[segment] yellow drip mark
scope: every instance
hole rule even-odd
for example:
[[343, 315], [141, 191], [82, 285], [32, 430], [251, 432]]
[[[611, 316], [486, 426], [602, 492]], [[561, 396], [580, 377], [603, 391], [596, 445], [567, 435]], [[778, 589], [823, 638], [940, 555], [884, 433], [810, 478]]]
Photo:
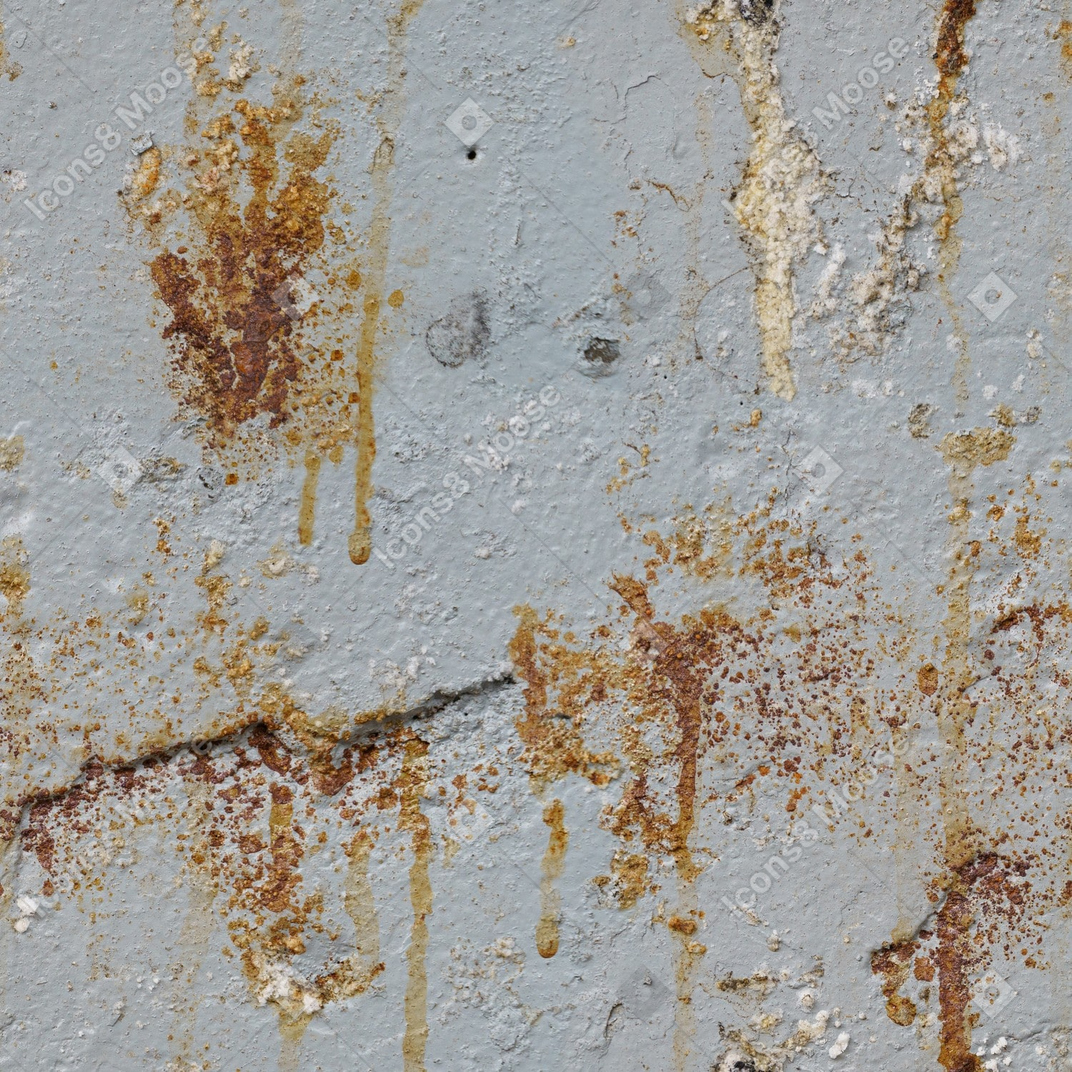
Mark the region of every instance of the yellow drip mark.
[[301, 1066], [300, 1055], [301, 1043], [309, 1021], [309, 1017], [298, 1017], [289, 1021], [281, 1018], [280, 1023], [281, 1042], [278, 1064], [279, 1072], [299, 1072]]
[[405, 1072], [424, 1072], [428, 1032], [427, 1017], [427, 978], [426, 959], [428, 944], [428, 930], [427, 917], [431, 914], [433, 898], [429, 874], [432, 846], [430, 822], [421, 810], [420, 800], [427, 775], [427, 744], [415, 736], [406, 742], [400, 779], [401, 795], [401, 828], [411, 831], [414, 857], [409, 874], [413, 922], [409, 947], [407, 952], [408, 976], [404, 1000], [405, 1030], [402, 1047]]
[[959, 784], [962, 771], [959, 760], [966, 750], [964, 730], [972, 715], [972, 703], [966, 692], [974, 679], [969, 652], [971, 636], [971, 589], [978, 563], [970, 548], [971, 499], [974, 491], [973, 470], [1007, 460], [1016, 440], [1009, 431], [980, 427], [966, 433], [948, 433], [939, 446], [950, 471], [949, 484], [953, 507], [949, 515], [953, 558], [949, 573], [947, 614], [943, 624], [946, 632], [946, 648], [940, 673], [928, 664], [918, 676], [921, 691], [935, 697], [935, 713], [940, 735], [950, 748], [950, 761], [941, 765], [939, 783], [945, 838], [946, 861], [951, 871], [966, 865], [975, 853], [973, 825], [967, 804], [968, 797]]
[[348, 541], [349, 558], [356, 565], [367, 563], [371, 553], [371, 521], [368, 504], [372, 486], [371, 475], [376, 451], [373, 406], [373, 378], [375, 367], [375, 347], [386, 280], [390, 240], [392, 188], [390, 180], [394, 162], [394, 137], [403, 116], [404, 101], [401, 89], [405, 78], [404, 41], [409, 24], [421, 8], [423, 0], [405, 0], [398, 13], [388, 19], [388, 85], [384, 110], [379, 119], [380, 142], [374, 155], [370, 171], [374, 198], [368, 237], [368, 259], [365, 277], [366, 295], [363, 305], [363, 317], [357, 350], [356, 371], [359, 395], [357, 429], [357, 457], [355, 463], [355, 523]]
[[210, 868], [205, 863], [211, 856], [211, 846], [208, 835], [211, 828], [211, 814], [208, 808], [209, 786], [194, 777], [183, 780], [193, 808], [189, 831], [193, 852], [187, 856], [184, 866], [188, 895], [188, 908], [177, 943], [183, 954], [181, 974], [176, 978], [178, 993], [173, 1000], [175, 1021], [170, 1038], [175, 1042], [175, 1064], [181, 1067], [194, 1065], [194, 1048], [197, 1037], [197, 1014], [202, 1002], [196, 987], [204, 953], [208, 949], [215, 923], [213, 907], [218, 888], [213, 881]]
[[305, 478], [302, 487], [298, 526], [299, 542], [302, 546], [309, 546], [313, 540], [316, 499], [317, 490], [322, 460], [318, 454], [311, 450], [305, 455]]
[[555, 799], [543, 811], [543, 821], [550, 829], [548, 845], [542, 861], [541, 888], [541, 914], [536, 930], [537, 950], [542, 958], [551, 958], [557, 953], [559, 945], [560, 896], [553, 882], [562, 877], [568, 843], [568, 833], [564, 826], [564, 808], [561, 800]]
[[354, 940], [357, 953], [372, 966], [378, 962], [380, 950], [379, 925], [372, 888], [369, 878], [369, 860], [372, 844], [367, 836], [358, 834], [347, 849], [349, 863], [345, 887], [344, 903], [346, 911], [354, 926]]

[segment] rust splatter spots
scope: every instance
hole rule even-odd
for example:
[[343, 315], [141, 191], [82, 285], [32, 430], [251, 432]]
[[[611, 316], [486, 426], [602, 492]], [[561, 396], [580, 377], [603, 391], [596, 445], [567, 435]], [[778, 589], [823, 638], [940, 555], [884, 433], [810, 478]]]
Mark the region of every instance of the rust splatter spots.
[[564, 808], [561, 800], [556, 799], [546, 806], [543, 813], [543, 821], [550, 831], [548, 845], [542, 860], [540, 892], [541, 908], [536, 930], [536, 945], [540, 956], [546, 959], [555, 956], [559, 947], [560, 896], [554, 883], [563, 875], [568, 841], [568, 833], [564, 824]]

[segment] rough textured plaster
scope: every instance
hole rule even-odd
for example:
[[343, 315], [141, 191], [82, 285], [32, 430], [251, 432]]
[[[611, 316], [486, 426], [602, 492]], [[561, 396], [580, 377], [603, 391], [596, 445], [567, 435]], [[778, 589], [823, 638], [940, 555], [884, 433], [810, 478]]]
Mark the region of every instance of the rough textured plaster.
[[1069, 633], [1069, 149], [1072, 7], [962, 0], [926, 7], [761, 0], [628, 6], [615, 0], [520, 6], [482, 3], [95, 5], [0, 6], [3, 225], [0, 298], [0, 1069], [560, 1069], [1069, 1069]]

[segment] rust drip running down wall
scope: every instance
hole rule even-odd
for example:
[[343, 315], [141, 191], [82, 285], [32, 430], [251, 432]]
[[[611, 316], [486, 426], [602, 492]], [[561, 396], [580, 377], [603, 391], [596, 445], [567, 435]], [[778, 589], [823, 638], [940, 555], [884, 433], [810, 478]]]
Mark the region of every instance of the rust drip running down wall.
[[355, 564], [365, 564], [371, 555], [371, 519], [367, 505], [372, 488], [371, 472], [375, 454], [375, 426], [372, 400], [376, 359], [376, 344], [385, 292], [391, 226], [392, 174], [395, 161], [395, 137], [404, 116], [405, 42], [409, 26], [420, 10], [424, 0], [403, 0], [400, 10], [388, 18], [388, 81], [383, 108], [377, 120], [380, 138], [371, 166], [373, 197], [372, 219], [369, 227], [367, 281], [356, 359], [356, 375], [361, 400], [358, 421], [355, 469], [355, 520], [348, 542], [349, 558]]
[[426, 959], [429, 939], [428, 918], [432, 912], [433, 897], [429, 874], [433, 847], [430, 822], [421, 810], [421, 797], [427, 778], [427, 743], [414, 735], [405, 744], [403, 766], [399, 781], [401, 811], [399, 824], [401, 829], [408, 830], [412, 836], [413, 859], [409, 875], [413, 921], [409, 947], [407, 952], [408, 976], [404, 999], [405, 1031], [402, 1047], [405, 1072], [424, 1072], [426, 1046], [428, 1035], [427, 1008], [427, 974]]
[[934, 227], [940, 245], [938, 287], [953, 323], [957, 349], [953, 380], [959, 401], [965, 401], [968, 393], [967, 374], [968, 366], [967, 335], [961, 319], [958, 303], [951, 290], [952, 278], [959, 264], [962, 243], [955, 230], [965, 210], [956, 177], [956, 164], [948, 142], [945, 124], [956, 93], [957, 83], [968, 62], [965, 46], [966, 26], [976, 13], [975, 0], [946, 0], [938, 19], [935, 61], [939, 77], [936, 95], [926, 107], [931, 137], [931, 149], [925, 166], [938, 176], [944, 212]]
[[[421, 3], [408, 0], [388, 19], [389, 63], [376, 124], [378, 143], [370, 169], [372, 204], [360, 270], [345, 250], [359, 244], [345, 234], [345, 219], [332, 213], [337, 198], [330, 179], [318, 179], [340, 134], [339, 123], [322, 118], [323, 104], [306, 90], [306, 78], [292, 69], [300, 53], [299, 17], [290, 3], [284, 5], [287, 33], [271, 107], [242, 97], [251, 67], [234, 77], [222, 77], [214, 64], [224, 24], [211, 30], [204, 50], [193, 49], [195, 96], [187, 111], [187, 144], [146, 153], [127, 190], [128, 209], [160, 251], [150, 261], [151, 277], [170, 318], [162, 331], [172, 353], [171, 386], [185, 409], [204, 423], [206, 450], [227, 465], [229, 481], [258, 476], [279, 453], [306, 467], [297, 529], [301, 545], [313, 540], [317, 483], [323, 458], [339, 464], [347, 447], [355, 448], [355, 526], [347, 544], [352, 562], [365, 563], [371, 551], [369, 500], [376, 447], [373, 408], [377, 355], [385, 312], [402, 307], [401, 291], [386, 295], [396, 134], [404, 118], [405, 39]], [[356, 332], [356, 366], [348, 367], [343, 352]], [[186, 189], [159, 187], [177, 174]], [[198, 27], [205, 14], [199, 8], [193, 15]]]
[[564, 874], [566, 853], [568, 846], [568, 833], [564, 824], [564, 807], [561, 800], [555, 799], [543, 810], [543, 821], [550, 831], [547, 848], [542, 861], [540, 891], [541, 908], [536, 930], [536, 944], [539, 955], [547, 960], [557, 953], [559, 945], [560, 896], [554, 884]]

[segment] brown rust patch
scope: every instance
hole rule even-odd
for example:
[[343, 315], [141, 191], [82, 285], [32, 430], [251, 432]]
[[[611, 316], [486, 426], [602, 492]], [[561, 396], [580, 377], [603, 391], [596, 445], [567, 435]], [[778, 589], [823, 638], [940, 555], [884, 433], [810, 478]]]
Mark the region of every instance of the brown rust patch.
[[908, 1026], [912, 1024], [917, 1014], [917, 1008], [914, 1002], [898, 992], [908, 980], [914, 954], [918, 948], [918, 942], [912, 941], [887, 945], [872, 954], [871, 961], [872, 972], [882, 977], [881, 989], [886, 999], [886, 1011], [889, 1019], [900, 1026]]
[[919, 669], [917, 677], [919, 689], [925, 696], [933, 696], [938, 689], [939, 679], [939, 673], [937, 668], [933, 664], [929, 663]]
[[293, 130], [303, 113], [299, 85], [292, 85], [267, 109], [243, 100], [200, 133], [208, 147], [186, 157], [188, 197], [199, 253], [164, 250], [154, 257], [149, 268], [161, 298], [172, 315], [163, 336], [173, 343], [174, 384], [185, 404], [205, 418], [211, 446], [219, 449], [232, 440], [239, 426], [263, 414], [273, 428], [300, 417], [303, 390], [319, 379], [314, 357], [298, 354], [292, 291], [324, 246], [329, 189], [313, 176], [323, 166], [334, 139], [328, 130], [315, 137]]
[[976, 13], [975, 0], [946, 0], [939, 17], [935, 57], [935, 61], [940, 77], [939, 95], [951, 95], [956, 81], [969, 61], [964, 46], [966, 25]]

